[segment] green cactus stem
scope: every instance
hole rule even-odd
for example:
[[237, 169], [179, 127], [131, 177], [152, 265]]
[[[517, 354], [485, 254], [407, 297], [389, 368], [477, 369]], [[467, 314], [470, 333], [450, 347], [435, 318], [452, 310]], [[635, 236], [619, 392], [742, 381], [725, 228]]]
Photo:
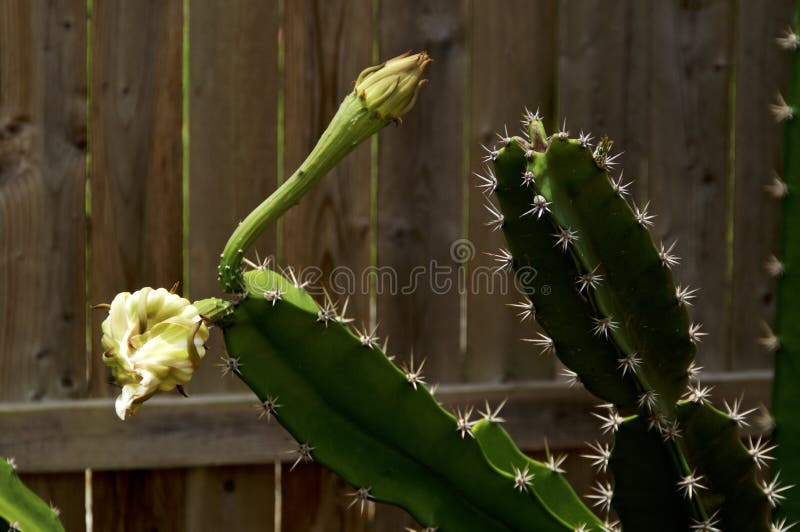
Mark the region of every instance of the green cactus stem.
[[489, 175], [485, 184], [495, 190], [503, 216], [502, 225], [509, 249], [510, 256], [501, 252], [498, 256], [502, 268], [510, 267], [509, 257], [513, 257], [513, 265], [537, 320], [550, 335], [532, 340], [544, 354], [552, 350], [568, 368], [577, 373], [583, 385], [598, 397], [625, 408], [633, 409], [639, 393], [631, 372], [621, 375], [618, 360], [622, 357], [612, 343], [592, 333], [594, 309], [579, 287], [580, 272], [572, 257], [553, 246], [553, 230], [548, 223], [534, 223], [537, 214], [525, 215], [531, 210], [536, 194], [526, 183], [526, 154], [528, 148], [522, 139], [514, 139], [494, 156], [494, 173]]
[[[691, 474], [698, 480], [693, 484], [677, 473], [674, 460], [659, 434], [649, 429], [647, 420], [637, 416], [627, 419], [617, 432], [609, 463], [614, 479], [614, 506], [622, 522], [632, 530], [646, 530], [654, 532], [668, 532], [688, 529], [699, 524], [687, 509], [687, 494], [690, 484], [708, 513], [707, 523], [727, 532], [753, 532], [769, 530], [770, 505], [767, 497], [757, 482], [759, 464], [741, 441], [737, 425], [729, 416], [707, 404], [683, 401], [678, 408], [678, 419], [683, 432], [682, 440], [688, 462], [695, 465]], [[640, 471], [646, 463], [646, 476]], [[675, 490], [675, 485], [680, 485], [683, 489]]]
[[[529, 299], [521, 305], [546, 331], [532, 342], [544, 353], [554, 352], [588, 390], [612, 404], [603, 405], [602, 432], [616, 433], [615, 448], [614, 486], [600, 483], [591, 496], [605, 512], [616, 506], [624, 526], [634, 530], [655, 530], [637, 517], [665, 514], [662, 530], [677, 530], [692, 526], [710, 526], [724, 518], [729, 530], [768, 530], [769, 495], [756, 481], [754, 458], [738, 441], [738, 426], [743, 416], [737, 401], [726, 416], [691, 406], [707, 402], [710, 389], [689, 381], [697, 373], [693, 363], [696, 346], [703, 334], [698, 325], [690, 324], [687, 307], [694, 291], [675, 286], [670, 268], [680, 260], [672, 254], [672, 246], [655, 246], [648, 229], [653, 217], [647, 210], [627, 203], [627, 184], [608, 176], [616, 163], [609, 139], [603, 138], [593, 148], [590, 134], [572, 138], [563, 130], [548, 137], [539, 114], [527, 113], [528, 139], [500, 135], [502, 148], [489, 150], [485, 161], [493, 163], [493, 171], [480, 179], [485, 192], [498, 198], [500, 210], [489, 209], [495, 217], [490, 224], [502, 229], [511, 250], [496, 253], [501, 268], [513, 268]], [[646, 493], [655, 513], [631, 511], [640, 504], [629, 495]], [[611, 451], [598, 445], [593, 460], [605, 470], [611, 457]], [[702, 481], [713, 483], [712, 495], [699, 497]], [[637, 438], [646, 446], [639, 451], [627, 442]], [[690, 406], [681, 406], [680, 398], [688, 397]], [[738, 519], [739, 512], [747, 513], [749, 520]], [[731, 469], [724, 471], [717, 467], [718, 462]], [[732, 522], [747, 523], [740, 529]]]
[[567, 455], [555, 456], [547, 452], [547, 463], [541, 463], [525, 455], [515, 444], [508, 433], [499, 424], [483, 418], [474, 425], [472, 432], [488, 460], [497, 468], [513, 475], [514, 471], [527, 470], [533, 474], [532, 488], [543, 502], [552, 512], [568, 522], [581, 522], [594, 529], [601, 529], [605, 525], [581, 501], [563, 475], [561, 464]]
[[244, 289], [241, 265], [244, 254], [262, 232], [298, 201], [332, 168], [343, 158], [365, 140], [390, 123], [399, 121], [414, 105], [420, 88], [425, 82], [422, 76], [431, 60], [426, 52], [412, 55], [404, 54], [379, 65], [367, 69], [360, 75], [352, 92], [345, 97], [334, 117], [310, 154], [290, 178], [246, 217], [233, 232], [223, 251], [218, 269], [218, 277], [225, 292], [240, 292]]
[[[774, 440], [777, 444], [774, 468], [789, 485], [800, 485], [800, 385], [800, 305], [797, 300], [800, 293], [800, 49], [798, 45], [798, 32], [800, 28], [800, 3], [796, 2], [793, 24], [777, 42], [791, 55], [791, 77], [788, 95], [773, 107], [774, 116], [784, 124], [784, 167], [782, 176], [776, 178], [767, 188], [771, 194], [781, 201], [781, 222], [778, 251], [768, 264], [768, 271], [777, 277], [774, 332], [768, 331], [761, 344], [775, 353], [775, 370], [773, 393]], [[780, 503], [779, 514], [791, 521], [800, 521], [800, 497], [793, 496]]]
[[[270, 270], [254, 270], [243, 275], [247, 294], [221, 322], [229, 355], [226, 370], [239, 376], [257, 395], [268, 417], [274, 417], [300, 442], [295, 463], [312, 459], [333, 470], [352, 486], [354, 504], [372, 500], [402, 506], [422, 524], [444, 530], [572, 531], [584, 525], [584, 530], [600, 530], [598, 523], [574, 495], [560, 503], [557, 514], [542, 498], [537, 482], [556, 483], [543, 464], [520, 462], [518, 471], [506, 464], [501, 468], [494, 466], [472, 435], [469, 415], [454, 416], [441, 408], [425, 384], [421, 359], [399, 369], [379, 346], [379, 340], [369, 331], [351, 331], [346, 318], [338, 315], [332, 302], [320, 307], [300, 285]], [[494, 422], [498, 414], [487, 411], [485, 417]], [[568, 493], [568, 487], [559, 483], [559, 493]]]
[[52, 508], [27, 487], [23, 483], [18, 476], [12, 461], [0, 459], [0, 526], [5, 519], [6, 526], [10, 531], [12, 526], [18, 530], [25, 532], [63, 532], [64, 529], [59, 520], [58, 511]]

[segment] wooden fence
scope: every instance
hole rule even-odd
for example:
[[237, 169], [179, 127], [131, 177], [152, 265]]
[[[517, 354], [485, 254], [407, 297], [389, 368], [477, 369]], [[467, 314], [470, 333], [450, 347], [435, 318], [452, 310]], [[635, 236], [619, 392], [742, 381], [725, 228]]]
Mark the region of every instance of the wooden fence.
[[[779, 132], [767, 108], [787, 79], [788, 64], [773, 41], [790, 20], [791, 0], [188, 0], [19, 0], [0, 0], [0, 455], [15, 456], [27, 482], [61, 508], [66, 530], [281, 530], [285, 531], [396, 530], [413, 523], [395, 508], [371, 508], [366, 518], [347, 510], [346, 485], [315, 465], [286, 468], [291, 441], [277, 425], [258, 420], [251, 394], [235, 379], [222, 379], [214, 363], [223, 350], [218, 337], [212, 341], [208, 359], [189, 386], [192, 398], [163, 397], [149, 402], [135, 419], [122, 423], [114, 417], [108, 373], [99, 359], [99, 314], [90, 314], [89, 305], [145, 285], [169, 287], [178, 279], [192, 298], [217, 294], [216, 261], [230, 229], [300, 163], [362, 67], [406, 50], [427, 49], [435, 59], [417, 106], [400, 127], [384, 130], [376, 142], [358, 148], [257, 244], [260, 254], [275, 254], [280, 264], [335, 269], [392, 266], [403, 280], [432, 260], [452, 267], [451, 244], [468, 237], [478, 253], [460, 269], [468, 272], [491, 262], [482, 252], [500, 246], [502, 237], [484, 226], [483, 197], [472, 187], [484, 145], [506, 124], [515, 131], [523, 105], [540, 109], [554, 128], [566, 116], [568, 129], [613, 137], [638, 199], [657, 213], [655, 233], [669, 243], [676, 239], [683, 261], [675, 272], [681, 283], [703, 288], [691, 314], [709, 333], [698, 356], [721, 397], [747, 390], [747, 403], [769, 402], [770, 358], [756, 347], [762, 321], [771, 319], [772, 285], [761, 268], [774, 243], [779, 213], [762, 189], [782, 157]], [[534, 332], [514, 321], [509, 296], [462, 290], [387, 293], [373, 288], [351, 296], [350, 313], [365, 323], [378, 323], [393, 352], [426, 355], [429, 381], [440, 381], [446, 404], [508, 399], [509, 428], [531, 452], [541, 452], [544, 434], [554, 448], [573, 449], [595, 436], [587, 395], [559, 381], [557, 364], [518, 341]], [[571, 480], [584, 487], [592, 476], [578, 458], [567, 462]]]

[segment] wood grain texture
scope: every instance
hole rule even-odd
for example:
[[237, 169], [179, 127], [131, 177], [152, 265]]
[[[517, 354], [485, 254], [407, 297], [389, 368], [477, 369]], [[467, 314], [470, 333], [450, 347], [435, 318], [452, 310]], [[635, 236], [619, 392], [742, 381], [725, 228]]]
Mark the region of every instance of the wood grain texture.
[[[189, 179], [189, 288], [193, 298], [207, 297], [221, 292], [216, 276], [219, 254], [237, 223], [277, 187], [277, 119], [279, 82], [277, 36], [279, 17], [277, 2], [237, 0], [232, 2], [193, 2], [190, 10]], [[209, 362], [199, 368], [189, 388], [192, 393], [243, 391], [247, 389], [236, 379], [221, 379], [216, 364], [224, 350], [221, 334], [213, 334], [208, 346]], [[276, 253], [276, 231], [274, 227], [267, 230], [246, 255], [254, 259], [256, 249], [262, 258]]]
[[576, 136], [582, 131], [592, 133], [595, 142], [606, 135], [615, 141], [615, 151], [624, 152], [619, 159], [627, 177], [637, 181], [637, 185], [645, 185], [647, 176], [647, 99], [646, 83], [651, 67], [647, 53], [649, 4], [630, 0], [586, 0], [578, 3], [560, 0], [558, 10], [558, 114], [546, 122], [554, 128], [561, 128], [564, 120], [572, 136]]
[[[109, 302], [119, 292], [136, 290], [144, 286], [169, 287], [182, 278], [181, 75], [181, 48], [182, 6], [180, 0], [132, 2], [114, 1], [96, 2], [92, 19], [92, 92], [90, 116], [92, 133], [91, 150], [91, 230], [90, 295], [92, 303]], [[95, 310], [92, 321], [93, 336], [91, 390], [94, 395], [114, 394], [109, 383], [109, 374], [100, 357], [100, 324], [107, 313]]]
[[[86, 116], [86, 31], [85, 2], [81, 0], [45, 3], [20, 0], [0, 2], [0, 295], [0, 401], [37, 402], [86, 396], [87, 392], [86, 365], [85, 247], [86, 243], [85, 190]], [[62, 509], [62, 522], [68, 531], [83, 529], [84, 475], [79, 474], [27, 475], [23, 479], [38, 495]], [[13, 456], [4, 446], [0, 446], [0, 456]]]
[[74, 1], [52, 4], [11, 1], [0, 4], [0, 295], [0, 399], [16, 401], [82, 397], [86, 395], [85, 366], [85, 284], [84, 280], [85, 216], [86, 79], [85, 60], [86, 48], [84, 2]]
[[155, 472], [138, 470], [109, 472], [95, 472], [92, 476], [92, 488], [93, 496], [92, 507], [94, 530], [106, 532], [175, 532], [185, 530], [212, 530], [210, 529], [187, 529], [185, 473], [183, 470], [167, 469]]
[[698, 349], [697, 360], [702, 367], [717, 371], [729, 367], [727, 323], [729, 317], [728, 246], [728, 195], [730, 191], [730, 95], [732, 34], [733, 30], [732, 3], [726, 0], [695, 0], [681, 3], [650, 2], [648, 55], [651, 66], [647, 88], [650, 99], [646, 104], [648, 111], [648, 197], [652, 213], [657, 214], [654, 235], [657, 244], [661, 239], [668, 246], [677, 239], [676, 251], [684, 260], [675, 270], [677, 282], [702, 289], [689, 315], [709, 334]]
[[270, 464], [261, 466], [247, 466], [200, 468], [189, 470], [186, 479], [186, 531], [257, 531], [270, 532], [274, 530], [274, 466]]
[[24, 474], [20, 477], [25, 484], [45, 501], [59, 510], [61, 522], [67, 532], [85, 530], [86, 515], [85, 508], [85, 476], [83, 472], [76, 473], [44, 474]]
[[366, 510], [362, 516], [357, 506], [347, 507], [352, 500], [349, 494], [354, 491], [335, 474], [320, 466], [313, 464], [299, 464], [293, 471], [289, 471], [291, 464], [285, 467], [282, 476], [282, 530], [291, 531], [326, 532], [364, 532], [369, 530], [369, 513], [375, 509]]
[[[288, 0], [285, 9], [286, 66], [285, 131], [285, 165], [287, 177], [299, 166], [314, 146], [346, 94], [352, 90], [353, 82], [361, 71], [372, 63], [373, 33], [372, 1]], [[321, 285], [337, 300], [350, 296], [349, 316], [355, 318], [357, 325], [369, 323], [369, 281], [364, 276], [370, 264], [371, 233], [371, 166], [370, 143], [366, 142], [349, 155], [285, 216], [283, 226], [283, 262], [299, 271], [310, 267], [322, 275], [314, 284]]]
[[771, 354], [758, 352], [756, 340], [764, 335], [763, 322], [771, 322], [774, 310], [774, 282], [766, 273], [764, 262], [777, 248], [777, 230], [780, 217], [778, 201], [765, 192], [764, 187], [782, 167], [782, 130], [768, 111], [776, 96], [787, 85], [790, 56], [775, 43], [775, 37], [783, 32], [791, 19], [792, 1], [785, 0], [769, 2], [769, 9], [752, 9], [753, 2], [737, 2], [736, 83], [734, 214], [731, 320], [728, 333], [732, 369], [764, 368], [771, 367], [773, 362]]
[[[508, 3], [500, 10], [492, 0], [474, 0], [470, 12], [469, 152], [470, 170], [483, 174], [482, 158], [485, 153], [480, 145], [491, 146], [497, 143], [496, 132], [503, 134], [506, 125], [510, 135], [520, 135], [520, 121], [524, 108], [539, 109], [545, 116], [552, 117], [555, 111], [556, 3], [551, 0], [516, 0]], [[485, 254], [506, 246], [502, 233], [484, 225], [490, 217], [486, 210], [487, 197], [476, 185], [476, 178], [470, 175], [468, 235], [476, 250], [475, 258], [468, 263], [466, 372], [466, 381], [502, 381], [506, 380], [547, 379], [553, 375], [553, 359], [540, 356], [520, 339], [534, 336], [538, 329], [533, 321], [520, 323], [513, 308], [506, 306], [524, 299], [509, 275], [502, 281], [490, 276], [496, 264]], [[519, 35], [526, 35], [531, 28], [539, 28], [523, 40]], [[510, 68], [506, 60], [525, 66]]]
[[[191, 2], [189, 18], [189, 220], [188, 251], [189, 292], [194, 299], [221, 293], [216, 277], [219, 255], [235, 225], [277, 187], [277, 122], [279, 80], [277, 43], [279, 21], [278, 2], [236, 1]], [[187, 530], [272, 530], [274, 503], [274, 469], [270, 466], [262, 466], [189, 469], [185, 475]], [[221, 378], [218, 363], [224, 348], [221, 332], [216, 330], [207, 346], [207, 361], [198, 370], [189, 386], [193, 395], [237, 390], [256, 400], [238, 378]], [[284, 432], [258, 421], [255, 409], [242, 409], [231, 413], [229, 430], [214, 430], [215, 437], [228, 432], [231, 440], [250, 439], [250, 449], [259, 447], [273, 435], [284, 441]], [[248, 253], [249, 258], [276, 254], [276, 231], [274, 227], [267, 230]], [[229, 453], [231, 441], [209, 452], [212, 459], [218, 460]]]
[[[286, 0], [284, 16], [285, 59], [285, 180], [299, 166], [314, 146], [362, 69], [372, 64], [373, 38], [372, 0]], [[371, 229], [371, 165], [370, 142], [365, 142], [341, 162], [284, 217], [282, 227], [282, 266], [290, 266], [300, 273], [308, 272], [320, 278], [306, 277], [315, 285], [324, 287], [335, 300], [349, 298], [348, 315], [356, 320], [355, 325], [369, 325], [370, 286], [364, 275], [370, 265], [370, 254], [373, 235]], [[342, 497], [344, 483], [332, 474], [316, 466], [292, 473], [284, 466], [282, 489], [282, 530], [359, 530], [352, 512], [346, 512], [347, 497]]]
[[[81, 470], [88, 467], [97, 470], [260, 464], [290, 460], [296, 445], [288, 434], [276, 423], [257, 418], [252, 393], [238, 394], [207, 394], [185, 399], [173, 397], [157, 397], [150, 400], [137, 417], [121, 422], [115, 417], [108, 399], [65, 401], [42, 404], [0, 403], [0, 456], [14, 456], [22, 472], [52, 472]], [[478, 383], [442, 385], [436, 396], [447, 409], [472, 405], [482, 408], [485, 398], [494, 406], [508, 398], [502, 416], [508, 420], [506, 427], [524, 450], [542, 450], [546, 436], [552, 448], [577, 447], [597, 436], [597, 420], [588, 414], [597, 401], [584, 391], [569, 387], [561, 382], [528, 381], [512, 383]], [[714, 385], [714, 401], [738, 396], [745, 390], [745, 406], [750, 408], [769, 401], [771, 373], [766, 371], [704, 375], [704, 384]]]
[[415, 0], [406, 2], [385, 2], [379, 7], [379, 46], [382, 56], [389, 57], [408, 50], [427, 50], [434, 59], [427, 74], [431, 85], [423, 88], [414, 108], [398, 128], [389, 128], [382, 134], [379, 145], [378, 226], [377, 258], [379, 267], [391, 267], [396, 271], [402, 293], [377, 294], [377, 316], [384, 334], [392, 335], [390, 350], [402, 362], [413, 352], [418, 361], [426, 357], [426, 373], [430, 382], [452, 382], [462, 379], [464, 372], [460, 342], [461, 320], [461, 298], [457, 288], [457, 272], [460, 265], [451, 258], [451, 246], [465, 235], [462, 216], [466, 173], [464, 155], [464, 119], [467, 51], [466, 38], [466, 2], [441, 0], [429, 2]]
[[[181, 0], [134, 2], [120, 1], [95, 2], [92, 15], [91, 146], [91, 232], [90, 292], [92, 303], [109, 302], [117, 292], [136, 290], [143, 286], [168, 287], [182, 279], [182, 169], [181, 116], [182, 7]], [[98, 472], [92, 479], [95, 530], [177, 530], [183, 527], [182, 491], [184, 484], [183, 471]], [[116, 391], [109, 384], [108, 372], [100, 359], [99, 325], [106, 313], [98, 311], [92, 316], [93, 360], [90, 387], [94, 395], [110, 395]]]

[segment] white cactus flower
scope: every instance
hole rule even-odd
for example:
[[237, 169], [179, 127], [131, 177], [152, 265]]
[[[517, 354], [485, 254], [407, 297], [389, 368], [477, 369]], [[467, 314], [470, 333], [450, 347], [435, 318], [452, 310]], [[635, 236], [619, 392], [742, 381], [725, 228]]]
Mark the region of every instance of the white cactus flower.
[[110, 367], [116, 383], [123, 388], [115, 403], [117, 416], [124, 420], [127, 415], [134, 415], [142, 403], [158, 391], [168, 391], [188, 383], [206, 353], [204, 345], [210, 334], [197, 309], [187, 300], [162, 288], [156, 289], [146, 287], [132, 294], [127, 292], [117, 294], [110, 306], [109, 315], [102, 324], [103, 362]]

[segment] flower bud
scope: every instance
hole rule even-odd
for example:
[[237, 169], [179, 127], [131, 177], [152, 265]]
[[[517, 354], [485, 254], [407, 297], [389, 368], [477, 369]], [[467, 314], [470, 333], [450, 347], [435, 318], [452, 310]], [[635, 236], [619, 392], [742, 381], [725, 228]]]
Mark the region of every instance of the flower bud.
[[188, 383], [206, 352], [204, 344], [210, 334], [197, 308], [187, 300], [162, 288], [156, 290], [147, 287], [133, 293], [124, 292], [117, 295], [110, 306], [109, 315], [102, 324], [103, 362], [110, 367], [113, 377], [122, 390], [115, 403], [115, 411], [123, 421], [127, 415], [134, 415], [141, 404], [159, 390], [168, 391]]
[[382, 64], [365, 69], [359, 76], [355, 85], [355, 93], [364, 103], [367, 108], [382, 117], [398, 120], [412, 108], [416, 100], [420, 88], [427, 80], [422, 78], [427, 66], [432, 60], [425, 51], [411, 56], [408, 52], [389, 60]]

